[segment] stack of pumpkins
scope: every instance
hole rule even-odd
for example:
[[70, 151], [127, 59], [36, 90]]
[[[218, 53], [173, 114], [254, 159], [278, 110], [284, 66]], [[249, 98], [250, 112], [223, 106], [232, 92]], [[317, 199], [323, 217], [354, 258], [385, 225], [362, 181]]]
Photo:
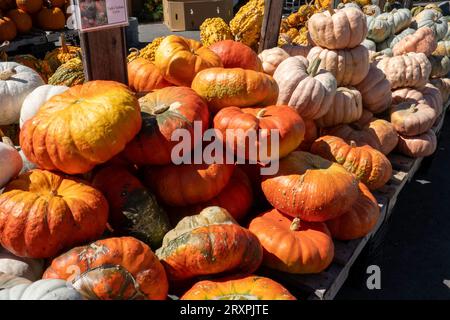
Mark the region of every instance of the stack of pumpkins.
[[18, 34], [27, 34], [32, 30], [33, 26], [46, 31], [55, 31], [64, 29], [66, 22], [66, 17], [65, 13], [67, 8], [70, 4], [70, 1], [62, 0], [0, 0], [0, 42], [14, 40]]

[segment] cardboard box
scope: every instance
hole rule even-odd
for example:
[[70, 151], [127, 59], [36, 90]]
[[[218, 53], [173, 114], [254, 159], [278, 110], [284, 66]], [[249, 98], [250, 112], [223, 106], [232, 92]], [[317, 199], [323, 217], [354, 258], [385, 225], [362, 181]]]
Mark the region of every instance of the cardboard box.
[[233, 18], [233, 0], [191, 0], [187, 1], [173, 0], [163, 0], [164, 22], [171, 31], [175, 31], [198, 30], [203, 21], [208, 18], [220, 17], [228, 23]]

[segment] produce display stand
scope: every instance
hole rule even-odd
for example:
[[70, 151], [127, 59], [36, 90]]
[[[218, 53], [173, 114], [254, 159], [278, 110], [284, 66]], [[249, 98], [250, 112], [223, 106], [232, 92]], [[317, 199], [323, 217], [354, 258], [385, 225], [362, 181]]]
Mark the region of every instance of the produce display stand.
[[55, 32], [44, 31], [37, 29], [33, 29], [29, 34], [20, 36], [14, 40], [10, 42], [5, 48], [5, 52], [11, 52], [16, 51], [28, 46], [45, 46], [50, 45], [60, 40], [61, 34], [65, 34], [64, 35], [67, 40], [72, 42], [77, 40], [78, 36], [78, 31], [69, 29], [67, 29]]

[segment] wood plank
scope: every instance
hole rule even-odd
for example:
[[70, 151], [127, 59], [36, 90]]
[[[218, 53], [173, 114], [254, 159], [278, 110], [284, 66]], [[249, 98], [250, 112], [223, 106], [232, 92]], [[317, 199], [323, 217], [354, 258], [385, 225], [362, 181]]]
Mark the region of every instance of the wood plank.
[[259, 52], [271, 48], [276, 47], [278, 43], [279, 31], [281, 22], [283, 6], [283, 0], [265, 0], [265, 9], [263, 21], [261, 29], [261, 36], [259, 46]]

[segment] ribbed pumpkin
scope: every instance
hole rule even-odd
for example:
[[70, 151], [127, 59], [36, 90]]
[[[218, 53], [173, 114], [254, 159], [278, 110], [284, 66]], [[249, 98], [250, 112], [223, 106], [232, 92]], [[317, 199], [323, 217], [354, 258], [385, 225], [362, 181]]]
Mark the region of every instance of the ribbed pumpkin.
[[413, 158], [425, 157], [429, 156], [435, 152], [437, 145], [437, 139], [435, 134], [433, 130], [429, 130], [421, 135], [409, 137], [400, 135], [398, 144], [397, 149], [400, 153]]
[[272, 77], [260, 72], [238, 68], [227, 69], [223, 68], [209, 68], [198, 73], [192, 83], [192, 87], [199, 95], [205, 99], [212, 113], [217, 113], [220, 109], [230, 106], [245, 107], [274, 105], [276, 101], [279, 91], [277, 83]]
[[396, 105], [393, 105], [390, 111], [390, 121], [393, 125], [396, 131], [403, 135], [410, 136], [418, 135], [426, 132], [432, 127], [437, 117], [436, 111], [427, 104], [404, 102]]
[[307, 23], [310, 36], [315, 44], [324, 48], [333, 49], [353, 48], [357, 46], [366, 38], [367, 32], [367, 28], [365, 15], [361, 10], [354, 8], [346, 8], [339, 10], [334, 10], [330, 8], [328, 11], [317, 13], [311, 16]]
[[391, 84], [391, 88], [393, 89], [401, 87], [419, 87], [423, 86], [427, 83], [431, 70], [431, 65], [425, 54], [421, 53], [414, 53], [410, 52], [400, 56], [390, 57], [384, 57], [377, 63], [377, 67], [383, 71]]
[[364, 46], [360, 45], [352, 49], [332, 50], [324, 49], [320, 47], [316, 47], [312, 48], [308, 55], [307, 59], [311, 62], [319, 58], [321, 61], [319, 68], [331, 72], [336, 78], [338, 86], [342, 86], [355, 85], [359, 83], [367, 76], [369, 69], [369, 52]]
[[[43, 276], [44, 279], [62, 279], [75, 282], [88, 278], [95, 277], [95, 281], [86, 281], [79, 286], [78, 290], [85, 294], [89, 293], [90, 299], [103, 300], [126, 300], [136, 298], [140, 296], [152, 300], [166, 300], [168, 289], [167, 277], [163, 267], [156, 256], [146, 244], [132, 237], [119, 237], [99, 240], [88, 245], [74, 248], [53, 260]], [[121, 271], [129, 274], [129, 278], [124, 278]], [[93, 282], [94, 285], [88, 286], [88, 284]]]
[[3, 136], [3, 132], [0, 130], [0, 184], [0, 189], [13, 178], [17, 176], [21, 170], [23, 165], [23, 162], [18, 151], [16, 150], [14, 145], [10, 139]]
[[43, 0], [16, 0], [17, 7], [22, 10], [30, 14], [33, 14], [39, 12], [43, 5]]
[[172, 206], [183, 206], [201, 203], [210, 200], [219, 194], [228, 183], [235, 167], [234, 165], [220, 164], [187, 164], [180, 166], [170, 164], [170, 165], [154, 167], [146, 167], [143, 172], [145, 184], [150, 187], [165, 204]]
[[283, 61], [290, 57], [290, 56], [284, 49], [277, 47], [273, 47], [275, 48], [266, 49], [261, 52], [258, 56], [262, 63], [262, 66], [263, 70], [266, 74], [273, 75], [279, 64]]
[[361, 95], [357, 89], [353, 88], [339, 87], [337, 89], [333, 104], [328, 112], [322, 117], [316, 120], [316, 124], [320, 127], [327, 127], [334, 126], [340, 124], [351, 123], [360, 119], [363, 109], [362, 99]]
[[260, 266], [263, 256], [263, 251], [257, 237], [250, 231], [238, 225], [227, 211], [219, 207], [208, 207], [197, 215], [186, 217], [178, 223], [174, 229], [168, 232], [164, 238], [162, 247], [156, 251], [158, 256], [165, 268], [170, 280], [177, 281], [195, 278], [201, 276], [214, 276], [239, 275], [243, 276], [251, 274]]
[[136, 58], [127, 64], [128, 78], [128, 84], [131, 89], [140, 95], [142, 95], [158, 89], [162, 89], [163, 88], [172, 85], [164, 79], [162, 74], [160, 70], [151, 62], [146, 59], [142, 58]]
[[98, 238], [105, 229], [108, 216], [108, 204], [102, 193], [80, 181], [74, 180], [43, 170], [33, 170], [21, 175], [7, 185], [4, 192], [0, 197], [0, 244], [8, 250], [21, 257], [46, 258], [53, 256], [61, 250], [83, 242]]
[[44, 82], [47, 82], [47, 75], [48, 71], [45, 64], [41, 60], [30, 54], [24, 54], [20, 55], [15, 55], [12, 59], [12, 61], [30, 68], [37, 72], [41, 77]]
[[337, 87], [336, 79], [331, 73], [324, 70], [319, 70], [320, 59], [308, 64], [308, 60], [300, 56], [287, 58], [280, 64], [274, 74], [274, 78], [278, 84], [279, 88], [278, 105], [288, 105], [294, 108], [300, 115], [303, 119], [317, 119], [325, 115], [330, 109], [333, 102]]
[[438, 41], [444, 38], [448, 30], [447, 18], [443, 16], [439, 11], [432, 9], [426, 9], [415, 16], [415, 20], [418, 29], [424, 27], [428, 27], [432, 29], [436, 37], [437, 42]]
[[354, 203], [350, 210], [339, 217], [326, 222], [328, 228], [333, 238], [340, 240], [351, 240], [360, 238], [365, 236], [371, 232], [380, 218], [380, 210], [378, 206], [378, 202], [369, 190], [363, 183], [359, 183], [359, 197]]
[[56, 71], [48, 80], [48, 84], [53, 85], [61, 85], [71, 87], [85, 83], [86, 79], [85, 80], [84, 69], [82, 61], [79, 57], [76, 57], [59, 66]]
[[412, 17], [411, 11], [407, 8], [401, 8], [399, 9], [393, 9], [390, 13], [391, 18], [394, 26], [394, 33], [397, 34], [411, 25]]
[[430, 56], [427, 58], [429, 58], [432, 68], [430, 76], [432, 79], [445, 77], [450, 71], [450, 58], [447, 56]]
[[215, 43], [209, 46], [210, 51], [211, 50], [219, 56], [222, 62], [224, 68], [240, 68], [252, 70], [257, 71], [262, 71], [262, 67], [261, 62], [258, 57], [256, 53], [249, 47], [239, 42], [231, 40], [224, 40]]
[[395, 28], [391, 15], [388, 13], [383, 13], [376, 16], [366, 16], [367, 22], [367, 30], [368, 28], [367, 38], [377, 43], [382, 42], [390, 36], [395, 34], [394, 28]]
[[79, 47], [73, 46], [69, 46], [66, 44], [65, 37], [61, 35], [61, 47], [59, 47], [46, 54], [44, 60], [48, 65], [52, 74], [58, 69], [58, 67], [72, 59], [80, 56], [81, 50]]
[[390, 48], [391, 49], [399, 42], [407, 36], [410, 35], [414, 34], [417, 30], [410, 28], [408, 28], [395, 35], [392, 35], [382, 42], [377, 43], [376, 46], [376, 51], [382, 51]]
[[245, 216], [248, 212], [253, 203], [253, 195], [252, 186], [248, 176], [245, 172], [237, 167], [234, 171], [228, 183], [217, 196], [205, 202], [189, 206], [179, 207], [167, 207], [171, 224], [175, 225], [184, 217], [197, 214], [207, 207], [216, 206], [226, 209], [235, 220], [242, 221]]
[[181, 297], [181, 300], [297, 300], [291, 293], [280, 284], [268, 278], [255, 276], [242, 277], [244, 278], [230, 279], [206, 280], [198, 282]]
[[124, 155], [130, 162], [138, 165], [155, 164], [167, 164], [172, 163], [172, 150], [179, 142], [172, 140], [172, 135], [178, 130], [187, 130], [189, 134], [191, 149], [202, 142], [194, 140], [194, 122], [201, 122], [201, 135], [209, 127], [209, 114], [208, 107], [204, 100], [195, 93], [192, 89], [185, 87], [168, 87], [148, 94], [139, 100], [142, 118], [142, 129], [138, 134], [125, 148]]
[[441, 93], [441, 98], [442, 96], [443, 101], [447, 101], [450, 95], [450, 79], [446, 78], [442, 78], [438, 79], [434, 79], [430, 80], [430, 84], [431, 84], [437, 88]]
[[55, 31], [64, 29], [66, 22], [66, 18], [63, 11], [59, 8], [51, 5], [50, 1], [46, 0], [43, 8], [38, 12], [36, 17], [37, 25], [42, 29], [48, 31]]
[[73, 87], [62, 94], [55, 96], [43, 105], [36, 116], [24, 123], [20, 136], [20, 144], [27, 158], [32, 162], [37, 164], [42, 168], [50, 170], [58, 170], [70, 174], [86, 173], [96, 166], [109, 160], [122, 151], [127, 143], [138, 133], [141, 127], [141, 118], [138, 101], [126, 86], [112, 81], [93, 81], [82, 85]]
[[305, 125], [305, 134], [303, 142], [300, 145], [298, 149], [300, 151], [309, 151], [312, 144], [319, 136], [319, 130], [314, 120], [306, 120], [304, 121]]
[[102, 169], [96, 173], [92, 182], [93, 186], [104, 194], [110, 206], [110, 213], [109, 222], [116, 235], [129, 235], [137, 238], [152, 247], [156, 249], [161, 245], [163, 237], [170, 229], [169, 221], [166, 212], [159, 206], [154, 195], [145, 188], [138, 179], [129, 172], [126, 168], [115, 165], [111, 165]]
[[329, 266], [334, 256], [334, 245], [328, 229], [324, 223], [316, 222], [308, 222], [302, 221], [298, 218], [293, 219], [285, 216], [275, 209], [266, 212], [255, 218], [250, 223], [249, 230], [257, 236], [264, 250], [264, 254], [263, 265], [267, 266], [274, 269], [290, 273], [300, 274], [317, 273], [321, 272]]
[[[32, 283], [28, 281], [23, 282], [23, 278], [21, 283], [0, 291], [0, 300], [15, 300], [13, 301], [22, 300], [67, 300], [83, 300], [82, 295], [65, 281], [58, 279], [39, 280]], [[21, 278], [16, 278], [12, 280], [19, 283]]]
[[419, 52], [423, 53], [428, 56], [434, 52], [437, 47], [437, 43], [433, 32], [429, 27], [424, 27], [419, 29], [413, 34], [406, 36], [396, 44], [392, 48], [394, 55], [401, 55], [410, 52]]
[[[309, 52], [312, 48], [312, 46], [310, 45], [285, 45], [281, 48], [291, 56], [298, 56], [298, 55], [302, 56], [306, 58]], [[270, 50], [272, 49], [267, 49]]]
[[360, 93], [362, 97], [363, 106], [368, 110], [374, 113], [380, 113], [386, 110], [391, 104], [392, 99], [391, 90], [391, 86], [390, 82], [386, 78], [384, 72], [378, 68], [375, 64], [370, 64], [369, 71], [366, 77], [358, 84], [355, 87]]
[[172, 35], [165, 38], [161, 43], [155, 53], [155, 64], [161, 71], [165, 79], [171, 83], [180, 86], [190, 86], [192, 81], [198, 72], [208, 68], [221, 67], [222, 63], [219, 56], [206, 47], [203, 47], [201, 43], [195, 40], [188, 39], [178, 36]]
[[14, 40], [17, 34], [17, 28], [15, 24], [10, 18], [2, 16], [1, 12], [0, 15], [0, 42], [9, 41]]
[[32, 28], [32, 19], [30, 15], [21, 9], [15, 9], [8, 11], [7, 15], [15, 24], [19, 33], [28, 33]]
[[379, 151], [367, 145], [359, 147], [354, 143], [347, 144], [344, 140], [338, 137], [330, 136], [323, 136], [316, 140], [311, 147], [311, 152], [331, 161], [339, 163], [348, 171], [352, 173], [371, 190], [379, 189], [392, 177], [392, 167], [390, 161]]
[[422, 94], [427, 104], [433, 108], [436, 112], [438, 117], [442, 114], [443, 110], [443, 102], [442, 95], [440, 91], [440, 90], [430, 83], [428, 83], [423, 87], [419, 88], [419, 90]]
[[440, 56], [450, 56], [450, 40], [446, 40], [444, 41], [440, 41], [437, 43], [437, 47], [435, 51], [434, 50], [433, 55]]
[[[284, 157], [298, 147], [303, 140], [305, 132], [305, 127], [302, 119], [295, 110], [288, 106], [270, 106], [262, 108], [246, 108], [242, 109], [235, 107], [228, 107], [220, 110], [214, 118], [214, 128], [220, 131], [229, 148], [236, 154], [238, 158], [244, 157], [254, 161], [258, 160], [263, 162], [270, 159], [277, 160]], [[272, 134], [278, 135], [278, 141], [276, 153], [271, 149], [272, 144]], [[255, 144], [249, 145], [253, 141], [246, 137], [248, 133], [256, 135], [254, 142]]]
[[286, 157], [280, 160], [278, 173], [271, 176], [262, 176], [262, 189], [267, 199], [273, 207], [284, 213], [294, 217], [298, 217], [303, 220], [317, 222], [325, 221], [336, 217], [347, 211], [356, 199], [358, 194], [357, 187], [357, 181], [355, 177], [338, 164], [309, 153], [300, 151], [295, 151]]

